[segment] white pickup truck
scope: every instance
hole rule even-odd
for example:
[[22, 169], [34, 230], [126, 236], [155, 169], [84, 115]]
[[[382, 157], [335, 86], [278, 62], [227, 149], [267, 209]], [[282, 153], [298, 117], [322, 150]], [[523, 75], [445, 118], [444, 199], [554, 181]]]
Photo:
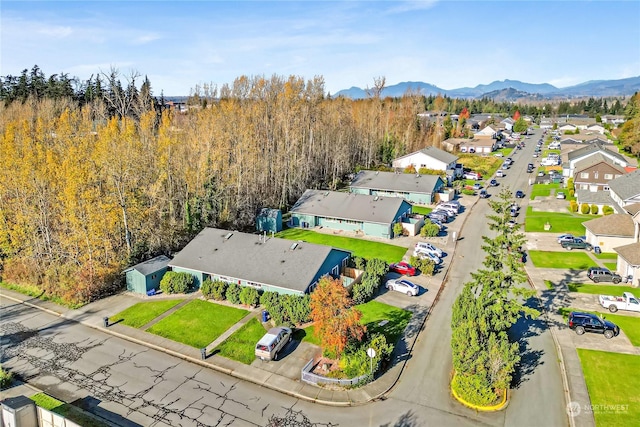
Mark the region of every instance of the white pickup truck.
[[611, 312], [614, 313], [619, 310], [624, 310], [631, 311], [640, 312], [640, 303], [636, 297], [629, 292], [624, 292], [621, 297], [617, 297], [606, 295], [599, 295], [599, 301], [602, 306], [607, 309]]

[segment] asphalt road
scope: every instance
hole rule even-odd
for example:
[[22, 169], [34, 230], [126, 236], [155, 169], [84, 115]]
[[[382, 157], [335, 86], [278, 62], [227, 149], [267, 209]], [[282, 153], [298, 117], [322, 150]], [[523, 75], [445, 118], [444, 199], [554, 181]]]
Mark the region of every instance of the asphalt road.
[[[481, 266], [483, 254], [479, 248], [482, 236], [489, 233], [485, 218], [488, 208], [486, 200], [480, 200], [473, 209], [462, 231], [447, 283], [436, 306], [418, 339], [400, 380], [385, 399], [358, 407], [332, 408], [298, 400], [132, 343], [9, 301], [1, 301], [0, 345], [3, 364], [20, 373], [33, 385], [67, 401], [79, 404], [119, 426], [265, 426], [272, 417], [287, 421], [293, 426], [465, 426], [564, 426], [568, 424], [561, 376], [551, 335], [540, 320], [523, 320], [510, 332], [520, 341], [524, 355], [524, 362], [508, 409], [495, 413], [477, 413], [453, 401], [449, 394], [449, 379], [451, 371], [450, 328], [451, 306], [471, 272]], [[525, 170], [538, 137], [534, 136], [527, 143], [527, 148], [513, 156], [516, 162], [507, 177], [500, 179], [501, 186], [509, 184], [514, 189], [526, 189], [528, 177]]]

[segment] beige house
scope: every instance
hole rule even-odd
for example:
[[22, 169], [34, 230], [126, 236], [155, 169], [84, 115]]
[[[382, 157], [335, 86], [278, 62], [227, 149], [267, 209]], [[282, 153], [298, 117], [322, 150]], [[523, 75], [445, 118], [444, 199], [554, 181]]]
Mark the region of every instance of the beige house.
[[586, 239], [591, 245], [600, 247], [603, 252], [614, 252], [614, 248], [632, 243], [634, 242], [635, 233], [634, 222], [630, 215], [625, 214], [614, 214], [590, 220], [583, 223], [586, 229]]
[[487, 154], [493, 152], [496, 148], [497, 142], [492, 138], [483, 137], [477, 138], [463, 140], [459, 145], [459, 151], [462, 153], [474, 153]]
[[634, 230], [633, 242], [625, 245], [614, 248], [614, 250], [618, 255], [616, 272], [624, 277], [631, 277], [631, 282], [632, 286], [636, 287], [640, 286], [640, 203], [636, 203], [625, 206], [625, 210], [633, 220]]

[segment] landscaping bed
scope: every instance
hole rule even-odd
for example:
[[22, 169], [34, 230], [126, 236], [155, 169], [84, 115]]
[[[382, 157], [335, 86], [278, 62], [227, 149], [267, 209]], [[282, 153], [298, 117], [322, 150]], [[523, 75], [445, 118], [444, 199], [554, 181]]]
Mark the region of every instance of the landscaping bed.
[[146, 331], [196, 348], [204, 348], [241, 319], [247, 315], [248, 311], [200, 300], [193, 300], [175, 312], [160, 321]]
[[379, 258], [384, 260], [388, 263], [398, 262], [405, 254], [408, 248], [385, 243], [370, 241], [362, 239], [338, 236], [297, 228], [291, 228], [277, 233], [276, 237], [292, 240], [300, 240], [312, 243], [326, 245], [345, 250], [351, 251], [353, 256], [369, 259], [374, 258]]
[[183, 299], [172, 299], [174, 300], [169, 300], [142, 302], [136, 304], [128, 308], [109, 318], [109, 323], [121, 323], [131, 327], [138, 328], [146, 324], [183, 301]]
[[589, 256], [587, 253], [574, 251], [568, 252], [530, 250], [528, 253], [533, 263], [536, 268], [559, 268], [575, 270], [585, 270], [591, 267], [596, 267], [597, 265]]
[[640, 380], [638, 373], [640, 369], [640, 356], [584, 349], [577, 349], [591, 402], [591, 408], [581, 407], [582, 410], [592, 409], [597, 427], [615, 427], [640, 426]]
[[83, 410], [70, 404], [58, 400], [44, 393], [37, 393], [29, 398], [33, 401], [40, 407], [55, 413], [69, 420], [85, 427], [107, 427], [109, 424], [100, 421], [87, 413]]

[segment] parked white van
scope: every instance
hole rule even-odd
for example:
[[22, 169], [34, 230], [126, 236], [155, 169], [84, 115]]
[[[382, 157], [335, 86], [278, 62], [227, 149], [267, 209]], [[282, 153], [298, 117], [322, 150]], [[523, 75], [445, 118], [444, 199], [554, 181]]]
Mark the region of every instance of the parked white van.
[[260, 339], [255, 348], [255, 356], [261, 359], [268, 361], [277, 359], [278, 354], [286, 345], [291, 340], [292, 330], [285, 327], [270, 328], [267, 333]]

